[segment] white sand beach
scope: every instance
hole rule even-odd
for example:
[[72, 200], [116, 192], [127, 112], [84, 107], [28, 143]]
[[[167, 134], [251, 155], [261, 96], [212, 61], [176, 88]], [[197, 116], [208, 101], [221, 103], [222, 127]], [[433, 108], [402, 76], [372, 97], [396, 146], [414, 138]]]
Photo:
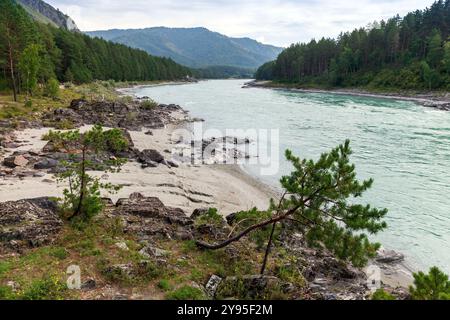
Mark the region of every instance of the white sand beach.
[[[233, 212], [254, 208], [266, 209], [269, 203], [270, 198], [276, 196], [275, 192], [268, 187], [248, 175], [237, 165], [190, 165], [181, 164], [178, 168], [161, 165], [156, 168], [150, 168], [142, 169], [140, 164], [136, 162], [127, 162], [119, 173], [109, 174], [98, 172], [92, 173], [102, 177], [102, 181], [124, 186], [116, 195], [103, 194], [107, 197], [111, 197], [114, 201], [120, 198], [127, 197], [134, 192], [139, 192], [147, 196], [159, 197], [165, 205], [182, 208], [189, 216], [195, 208], [210, 207], [216, 207], [224, 216]], [[46, 196], [61, 196], [65, 185], [57, 182], [53, 175], [48, 174], [44, 177], [4, 178], [0, 181], [0, 202]], [[134, 131], [130, 132], [134, 144], [139, 150], [148, 149], [154, 149], [167, 156], [167, 150], [172, 150], [174, 144], [170, 139], [173, 131], [178, 127], [170, 125], [163, 129], [152, 130], [153, 135], [146, 135], [145, 130], [140, 132]], [[8, 150], [6, 156], [14, 151], [23, 150], [31, 150], [40, 151], [46, 143], [40, 138], [51, 129], [43, 128], [41, 129], [30, 129], [16, 132], [17, 139], [24, 142], [19, 148]], [[88, 130], [89, 126], [81, 127], [81, 131]]]

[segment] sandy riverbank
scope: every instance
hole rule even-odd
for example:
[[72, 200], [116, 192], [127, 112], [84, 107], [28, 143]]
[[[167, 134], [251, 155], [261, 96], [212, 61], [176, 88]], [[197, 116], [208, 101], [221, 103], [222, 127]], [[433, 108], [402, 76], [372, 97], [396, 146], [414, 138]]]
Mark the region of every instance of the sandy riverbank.
[[[226, 215], [230, 213], [255, 207], [266, 209], [269, 203], [270, 198], [276, 196], [275, 192], [263, 184], [249, 176], [236, 165], [198, 165], [182, 164], [177, 168], [171, 168], [162, 165], [155, 168], [142, 169], [139, 163], [133, 162], [128, 162], [119, 173], [105, 175], [101, 173], [93, 173], [102, 176], [102, 181], [123, 185], [118, 194], [110, 195], [104, 194], [115, 200], [119, 198], [127, 197], [134, 192], [139, 192], [147, 196], [154, 196], [160, 198], [166, 206], [180, 207], [189, 215], [195, 208], [208, 207], [217, 207], [222, 214]], [[0, 202], [45, 196], [61, 196], [65, 184], [57, 184], [52, 174], [44, 177], [6, 178], [0, 182]], [[177, 127], [172, 124], [163, 129], [152, 130], [153, 135], [146, 135], [144, 131], [129, 131], [135, 145], [139, 150], [154, 149], [167, 156], [167, 151], [174, 147], [174, 143], [171, 139], [172, 133]], [[47, 142], [41, 140], [42, 135], [48, 132], [50, 128], [30, 129], [16, 132], [18, 140], [23, 141], [23, 146], [9, 151], [28, 150], [40, 150]], [[87, 130], [90, 126], [84, 126], [81, 131]]]

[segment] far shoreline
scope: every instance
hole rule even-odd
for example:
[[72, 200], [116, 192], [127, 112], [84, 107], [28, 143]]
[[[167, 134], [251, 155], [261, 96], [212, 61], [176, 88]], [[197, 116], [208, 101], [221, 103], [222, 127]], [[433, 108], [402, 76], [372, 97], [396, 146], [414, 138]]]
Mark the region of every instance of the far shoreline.
[[253, 80], [244, 84], [244, 88], [258, 88], [280, 90], [284, 90], [303, 93], [316, 93], [331, 94], [373, 98], [389, 99], [414, 102], [425, 107], [437, 109], [446, 111], [450, 111], [450, 92], [445, 93], [441, 92], [416, 93], [388, 92], [372, 92], [367, 90], [355, 88], [350, 89], [342, 88], [325, 89], [313, 88], [302, 88], [287, 84], [272, 82], [274, 81], [265, 81]]

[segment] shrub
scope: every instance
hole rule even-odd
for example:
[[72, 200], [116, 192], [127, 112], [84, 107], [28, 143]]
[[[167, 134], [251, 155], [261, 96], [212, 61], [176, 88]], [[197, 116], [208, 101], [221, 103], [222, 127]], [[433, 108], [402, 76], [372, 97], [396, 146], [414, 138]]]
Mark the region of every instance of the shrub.
[[59, 96], [59, 83], [56, 79], [52, 78], [50, 78], [47, 82], [45, 86], [44, 91], [45, 96], [49, 97], [53, 99], [57, 99]]
[[133, 97], [129, 96], [122, 96], [117, 99], [119, 103], [120, 102], [126, 104], [132, 103], [133, 101]]
[[222, 216], [218, 214], [218, 210], [215, 208], [209, 208], [207, 212], [204, 214], [198, 217], [195, 222], [197, 226], [204, 225], [219, 225], [224, 222], [224, 220]]
[[427, 275], [422, 272], [414, 273], [414, 286], [410, 286], [410, 291], [412, 299], [417, 300], [450, 300], [450, 283], [448, 275], [444, 274], [438, 267], [432, 267]]
[[384, 290], [383, 289], [379, 289], [375, 291], [372, 296], [372, 300], [396, 300], [394, 296], [388, 293]]
[[156, 108], [158, 105], [158, 103], [151, 99], [147, 99], [147, 100], [142, 101], [140, 105], [142, 109], [149, 110]]

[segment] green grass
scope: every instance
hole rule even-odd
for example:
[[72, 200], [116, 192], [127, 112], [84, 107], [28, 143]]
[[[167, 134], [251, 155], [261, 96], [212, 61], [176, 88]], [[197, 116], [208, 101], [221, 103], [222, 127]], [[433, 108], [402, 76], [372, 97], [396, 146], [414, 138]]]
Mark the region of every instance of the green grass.
[[378, 290], [374, 292], [372, 296], [372, 300], [396, 300], [395, 297], [388, 293], [382, 289], [378, 289]]
[[193, 287], [191, 286], [185, 285], [167, 294], [166, 297], [169, 300], [205, 300], [206, 298], [202, 290]]
[[50, 249], [49, 255], [56, 258], [60, 260], [64, 260], [68, 257], [68, 253], [66, 249], [63, 247], [55, 247]]
[[1, 278], [3, 274], [7, 273], [11, 268], [11, 263], [8, 261], [0, 261], [0, 278]]
[[67, 285], [55, 276], [49, 276], [42, 279], [36, 280], [32, 282], [30, 286], [26, 288], [24, 292], [17, 295], [17, 298], [23, 300], [61, 300], [65, 298], [67, 290], [68, 290]]
[[168, 291], [172, 289], [172, 285], [170, 283], [167, 279], [161, 279], [158, 283], [157, 287], [164, 291]]

